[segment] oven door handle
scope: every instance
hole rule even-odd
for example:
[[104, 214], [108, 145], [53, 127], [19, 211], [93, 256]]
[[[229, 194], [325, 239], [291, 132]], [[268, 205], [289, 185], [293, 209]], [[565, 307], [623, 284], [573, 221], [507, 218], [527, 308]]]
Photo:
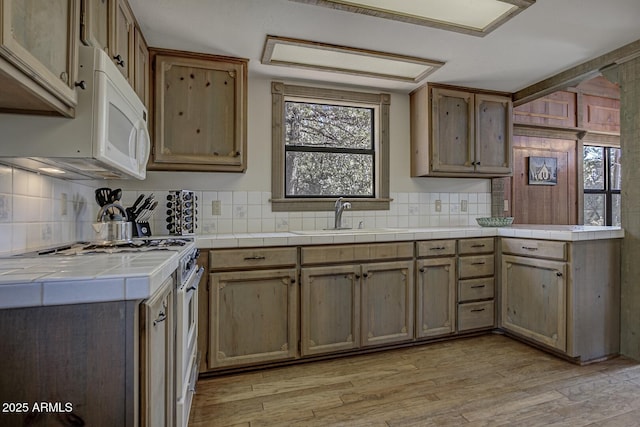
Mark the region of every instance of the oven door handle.
[[191, 283], [192, 281], [193, 285], [187, 287], [185, 291], [187, 293], [188, 293], [197, 289], [198, 287], [199, 282], [204, 272], [204, 267], [200, 267], [198, 271], [190, 281]]

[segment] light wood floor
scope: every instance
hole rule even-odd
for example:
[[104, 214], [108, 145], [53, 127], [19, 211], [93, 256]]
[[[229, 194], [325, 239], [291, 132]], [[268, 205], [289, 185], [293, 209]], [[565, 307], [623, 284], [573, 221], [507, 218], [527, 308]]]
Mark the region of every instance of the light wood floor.
[[621, 358], [581, 367], [567, 362], [500, 335], [489, 335], [479, 337], [365, 355], [200, 380], [191, 413], [190, 426], [511, 426], [640, 426], [640, 364]]

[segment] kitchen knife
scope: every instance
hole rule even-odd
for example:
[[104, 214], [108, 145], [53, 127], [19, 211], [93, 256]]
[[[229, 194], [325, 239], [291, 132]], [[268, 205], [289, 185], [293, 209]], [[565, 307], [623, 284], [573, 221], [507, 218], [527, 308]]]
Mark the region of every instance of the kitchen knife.
[[145, 195], [143, 192], [142, 194], [140, 194], [134, 203], [131, 207], [130, 209], [133, 211], [135, 211], [140, 202], [144, 199]]

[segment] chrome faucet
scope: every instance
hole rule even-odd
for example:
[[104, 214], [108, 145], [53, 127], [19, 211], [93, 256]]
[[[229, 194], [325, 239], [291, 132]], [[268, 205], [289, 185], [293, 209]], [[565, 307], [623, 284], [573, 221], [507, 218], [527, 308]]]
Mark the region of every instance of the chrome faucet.
[[343, 202], [343, 197], [339, 197], [335, 203], [335, 210], [334, 229], [342, 229], [342, 214], [345, 209], [351, 209], [351, 202]]

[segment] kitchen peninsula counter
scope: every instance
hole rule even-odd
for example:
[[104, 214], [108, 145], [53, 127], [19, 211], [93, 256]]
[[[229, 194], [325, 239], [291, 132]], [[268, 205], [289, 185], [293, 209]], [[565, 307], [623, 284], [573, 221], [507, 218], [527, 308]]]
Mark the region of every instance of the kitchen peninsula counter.
[[28, 256], [13, 256], [0, 259], [0, 309], [12, 308], [134, 300], [144, 300], [154, 294], [171, 274], [177, 269], [180, 257], [187, 250], [193, 247], [193, 242], [175, 250], [158, 250], [142, 252], [129, 252], [74, 255]]

